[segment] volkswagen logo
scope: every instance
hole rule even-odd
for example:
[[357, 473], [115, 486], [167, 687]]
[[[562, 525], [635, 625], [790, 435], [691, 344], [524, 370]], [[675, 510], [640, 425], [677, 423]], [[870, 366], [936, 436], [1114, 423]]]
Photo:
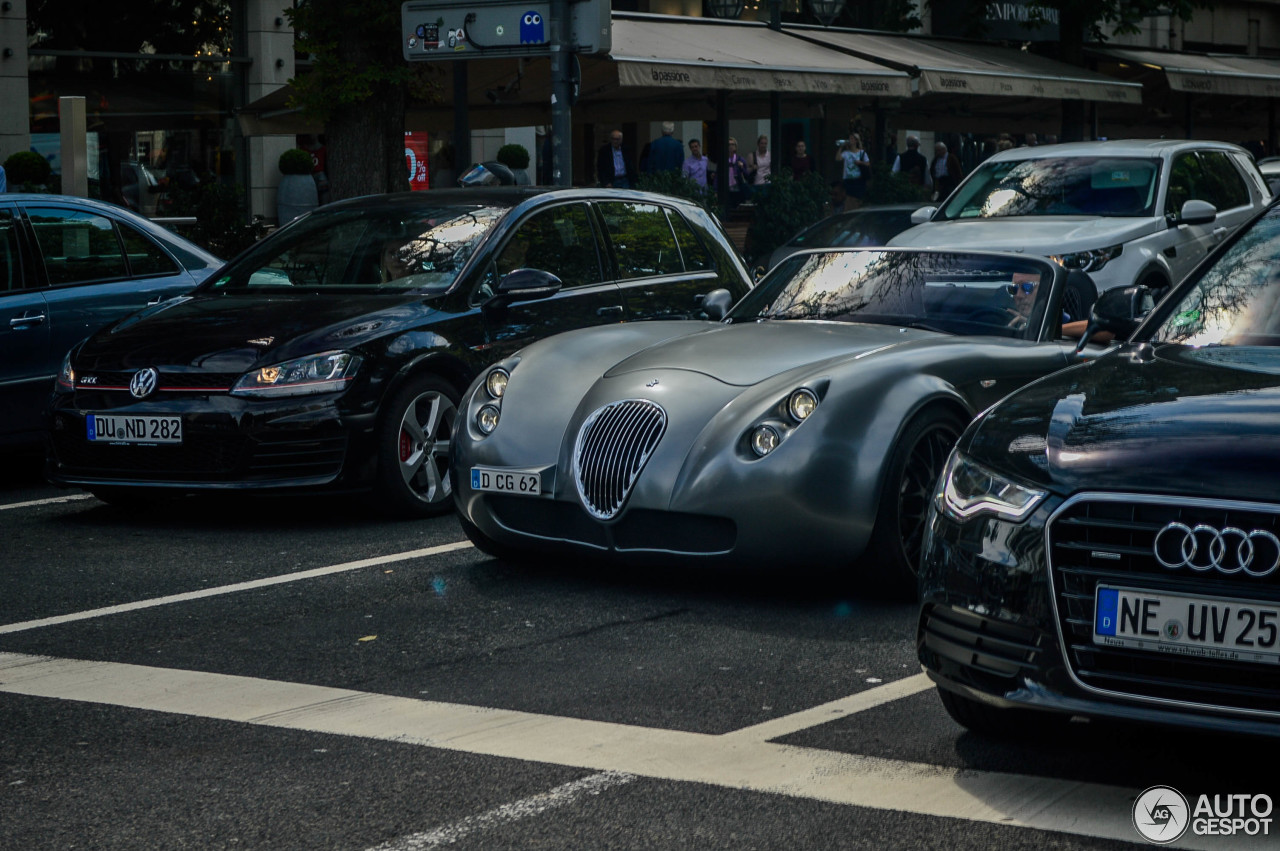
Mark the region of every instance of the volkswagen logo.
[[135, 373], [130, 382], [130, 391], [132, 396], [139, 399], [145, 398], [157, 389], [158, 373], [155, 368], [148, 367]]
[[1220, 530], [1205, 523], [1193, 526], [1173, 521], [1161, 529], [1154, 538], [1153, 551], [1158, 562], [1167, 568], [1174, 569], [1187, 567], [1200, 573], [1212, 569], [1227, 575], [1243, 572], [1253, 577], [1264, 577], [1277, 570], [1280, 565], [1280, 538], [1268, 531], [1257, 529], [1247, 532], [1237, 527], [1228, 527]]

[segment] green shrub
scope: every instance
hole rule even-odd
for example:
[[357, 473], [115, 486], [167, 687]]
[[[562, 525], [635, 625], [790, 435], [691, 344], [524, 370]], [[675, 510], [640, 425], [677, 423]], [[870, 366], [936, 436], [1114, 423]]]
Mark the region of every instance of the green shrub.
[[766, 191], [754, 194], [752, 198], [755, 209], [747, 237], [747, 258], [754, 263], [768, 257], [775, 249], [784, 244], [802, 229], [823, 218], [825, 205], [830, 197], [830, 190], [823, 178], [816, 173], [810, 172], [797, 179], [788, 168], [772, 174]]
[[530, 161], [530, 154], [524, 146], [514, 143], [502, 145], [496, 155], [496, 160], [514, 170], [519, 170], [528, 168]]
[[302, 149], [296, 148], [284, 151], [279, 158], [278, 167], [281, 173], [287, 175], [310, 175], [314, 167], [314, 162], [310, 153]]
[[46, 157], [31, 151], [19, 151], [8, 157], [3, 164], [6, 174], [6, 179], [10, 187], [45, 186], [49, 184], [52, 173], [52, 168]]
[[636, 188], [642, 190], [691, 200], [715, 215], [719, 215], [718, 199], [714, 188], [704, 186], [676, 171], [664, 171], [655, 173], [643, 172], [638, 175]]

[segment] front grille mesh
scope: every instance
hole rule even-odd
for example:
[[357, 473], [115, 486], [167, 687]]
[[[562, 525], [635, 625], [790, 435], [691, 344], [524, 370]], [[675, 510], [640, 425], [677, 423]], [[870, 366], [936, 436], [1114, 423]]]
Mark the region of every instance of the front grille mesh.
[[625, 400], [607, 405], [594, 412], [586, 421], [579, 432], [574, 452], [574, 476], [580, 496], [589, 513], [600, 519], [611, 519], [622, 509], [639, 475], [664, 433], [667, 421], [666, 413], [661, 407], [647, 400]]
[[1101, 689], [1153, 698], [1221, 706], [1248, 711], [1280, 712], [1280, 666], [1214, 659], [1201, 659], [1093, 644], [1093, 604], [1099, 584], [1220, 598], [1274, 600], [1280, 581], [1280, 571], [1260, 579], [1238, 572], [1229, 576], [1213, 570], [1201, 572], [1163, 567], [1154, 556], [1155, 535], [1168, 524], [1177, 522], [1193, 527], [1202, 523], [1218, 528], [1260, 529], [1280, 535], [1280, 510], [1269, 506], [1247, 507], [1236, 504], [1173, 498], [1104, 498], [1077, 499], [1054, 517], [1049, 529], [1049, 555], [1060, 629], [1065, 640], [1065, 659], [1081, 682]]

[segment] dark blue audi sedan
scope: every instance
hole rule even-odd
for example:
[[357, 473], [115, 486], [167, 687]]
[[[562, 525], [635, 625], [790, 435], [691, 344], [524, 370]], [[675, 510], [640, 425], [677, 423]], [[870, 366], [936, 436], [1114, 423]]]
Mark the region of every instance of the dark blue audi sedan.
[[137, 310], [192, 289], [222, 264], [220, 260], [187, 240], [121, 207], [86, 199], [60, 195], [0, 194], [0, 446], [42, 441], [42, 414], [48, 403], [61, 362], [72, 347], [87, 336]]

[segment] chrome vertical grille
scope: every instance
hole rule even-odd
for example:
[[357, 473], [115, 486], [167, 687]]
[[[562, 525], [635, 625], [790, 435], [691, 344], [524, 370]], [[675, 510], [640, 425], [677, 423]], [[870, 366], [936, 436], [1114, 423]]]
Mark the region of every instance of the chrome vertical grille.
[[655, 403], [645, 400], [625, 400], [604, 406], [590, 415], [579, 432], [574, 451], [574, 476], [580, 496], [589, 513], [600, 519], [611, 519], [621, 510], [636, 480], [665, 431], [667, 419], [665, 411]]

